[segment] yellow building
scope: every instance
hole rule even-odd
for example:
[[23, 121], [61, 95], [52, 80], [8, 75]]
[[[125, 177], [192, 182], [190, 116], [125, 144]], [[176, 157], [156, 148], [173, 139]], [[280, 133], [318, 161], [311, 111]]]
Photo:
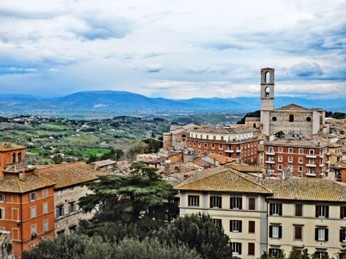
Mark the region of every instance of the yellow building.
[[294, 247], [298, 249], [307, 248], [309, 253], [321, 256], [327, 254], [331, 257], [337, 257], [343, 245], [346, 245], [346, 192], [346, 186], [324, 179], [294, 178], [278, 179], [261, 179], [254, 181], [230, 168], [223, 167], [204, 171], [177, 186], [176, 189], [180, 191], [180, 216], [196, 213], [209, 213], [214, 220], [216, 224], [221, 224], [231, 240], [234, 255], [241, 258], [259, 258], [265, 250], [274, 256], [281, 251], [287, 254]]

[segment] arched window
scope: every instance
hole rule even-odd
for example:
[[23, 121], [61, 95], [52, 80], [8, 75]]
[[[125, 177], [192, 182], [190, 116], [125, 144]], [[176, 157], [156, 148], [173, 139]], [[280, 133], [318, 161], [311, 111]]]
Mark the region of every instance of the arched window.
[[291, 114], [289, 116], [289, 122], [294, 122], [294, 116], [295, 115]]
[[184, 143], [186, 139], [186, 135], [184, 133], [182, 136], [182, 140]]
[[216, 136], [213, 136], [213, 140], [216, 140]]
[[21, 157], [21, 152], [19, 152], [18, 155], [18, 162], [21, 162], [22, 158]]
[[206, 135], [206, 139], [209, 139], [209, 135]]
[[15, 163], [16, 161], [16, 154], [14, 152], [12, 155], [12, 163]]
[[221, 136], [221, 140], [224, 140], [224, 138], [225, 137]]
[[267, 87], [265, 89], [265, 97], [269, 97], [270, 95], [270, 89], [271, 88]]
[[266, 72], [265, 77], [265, 83], [269, 83], [270, 81], [270, 72], [268, 72], [270, 71]]

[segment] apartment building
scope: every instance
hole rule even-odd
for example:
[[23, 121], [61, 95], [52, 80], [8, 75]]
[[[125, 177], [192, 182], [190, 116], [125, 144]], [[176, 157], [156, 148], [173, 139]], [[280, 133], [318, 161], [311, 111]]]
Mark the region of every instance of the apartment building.
[[253, 165], [257, 165], [257, 157], [258, 139], [254, 135], [255, 130], [251, 128], [234, 128], [228, 129], [220, 128], [204, 127], [200, 127], [195, 129], [190, 130], [189, 134], [187, 138], [187, 147], [196, 150], [197, 154], [212, 153], [237, 159], [237, 161], [248, 164]]
[[230, 168], [222, 167], [205, 170], [175, 187], [180, 193], [180, 216], [196, 213], [209, 213], [216, 224], [221, 224], [231, 240], [234, 256], [242, 258], [259, 258], [265, 250], [274, 256], [282, 251], [287, 253], [294, 247], [298, 249], [307, 248], [309, 253], [319, 256], [327, 255], [331, 257], [340, 254], [342, 245], [346, 245], [346, 187], [335, 182], [325, 179], [297, 178], [288, 177], [284, 180], [274, 179], [259, 179], [254, 181]]
[[54, 165], [37, 170], [37, 174], [55, 183], [54, 190], [55, 218], [55, 235], [66, 234], [74, 234], [76, 231], [80, 220], [85, 219], [85, 220], [93, 218], [93, 213], [83, 213], [78, 204], [79, 198], [87, 195], [90, 191], [85, 184], [89, 182], [95, 181], [98, 179], [97, 174], [103, 174], [103, 172], [95, 170], [84, 162], [76, 162], [72, 163], [66, 163], [58, 165]]
[[23, 251], [38, 243], [41, 239], [48, 238], [53, 238], [55, 235], [54, 212], [54, 182], [35, 173], [35, 167], [25, 164], [25, 147], [7, 142], [0, 145], [0, 228], [10, 232], [13, 242], [14, 254], [16, 258], [19, 258]]
[[276, 176], [281, 174], [285, 170], [290, 170], [294, 176], [305, 177], [326, 177], [328, 173], [328, 159], [327, 155], [328, 151], [328, 144], [319, 141], [309, 140], [296, 140], [278, 139], [276, 140], [264, 143], [264, 167], [268, 176]]

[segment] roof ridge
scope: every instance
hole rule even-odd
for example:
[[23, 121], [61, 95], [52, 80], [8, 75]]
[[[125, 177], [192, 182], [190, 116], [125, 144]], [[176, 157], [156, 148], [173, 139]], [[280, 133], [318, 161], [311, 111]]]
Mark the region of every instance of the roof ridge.
[[273, 193], [273, 191], [267, 188], [261, 184], [258, 183], [244, 176], [239, 172], [238, 172], [234, 169], [230, 167], [229, 169], [234, 173], [246, 180], [266, 190], [266, 191], [270, 191], [268, 192]]
[[225, 169], [218, 172], [209, 174], [209, 175], [199, 178], [198, 178], [194, 180], [183, 182], [177, 186], [182, 186], [193, 183], [197, 182], [210, 177], [221, 173], [225, 172], [226, 169], [224, 168], [222, 169]]

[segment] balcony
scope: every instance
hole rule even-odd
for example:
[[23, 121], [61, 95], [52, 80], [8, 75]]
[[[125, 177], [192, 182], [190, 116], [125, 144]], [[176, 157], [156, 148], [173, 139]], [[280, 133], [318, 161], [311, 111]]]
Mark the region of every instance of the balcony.
[[236, 153], [240, 153], [241, 151], [241, 149], [237, 149], [236, 152]]
[[316, 164], [306, 164], [307, 167], [316, 167]]
[[319, 167], [323, 167], [325, 165], [323, 163], [319, 165]]
[[305, 174], [307, 175], [305, 176], [314, 177], [316, 176], [316, 174], [312, 172], [309, 172]]
[[267, 160], [266, 163], [271, 164], [275, 164], [275, 161], [273, 160]]
[[230, 149], [226, 149], [225, 152], [228, 153], [234, 153], [234, 150]]
[[308, 158], [313, 158], [313, 159], [317, 157], [318, 156], [313, 154], [309, 154], [305, 156]]
[[268, 150], [267, 152], [266, 150], [266, 155], [275, 155], [275, 154], [274, 150]]

